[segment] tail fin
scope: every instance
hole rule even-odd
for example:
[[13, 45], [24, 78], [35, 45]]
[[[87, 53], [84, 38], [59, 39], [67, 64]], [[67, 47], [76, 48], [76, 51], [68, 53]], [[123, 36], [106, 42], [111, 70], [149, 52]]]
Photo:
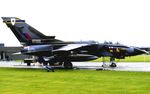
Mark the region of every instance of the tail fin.
[[58, 41], [56, 42], [61, 41], [56, 39], [55, 40], [55, 36], [46, 36], [38, 31], [38, 30], [35, 29], [26, 23], [25, 24], [25, 20], [22, 20], [18, 18], [14, 17], [2, 17], [3, 21], [12, 31], [15, 35], [22, 45], [31, 45], [34, 39], [35, 40], [50, 40], [50, 42], [53, 42], [56, 41], [54, 42]]

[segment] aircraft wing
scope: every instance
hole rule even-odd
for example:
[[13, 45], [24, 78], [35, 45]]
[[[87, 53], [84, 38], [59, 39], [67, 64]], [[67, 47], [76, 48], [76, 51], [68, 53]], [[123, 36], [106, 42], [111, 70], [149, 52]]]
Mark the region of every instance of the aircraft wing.
[[79, 48], [89, 45], [90, 44], [71, 44], [67, 45], [55, 50], [52, 51], [54, 52], [65, 51], [69, 51]]

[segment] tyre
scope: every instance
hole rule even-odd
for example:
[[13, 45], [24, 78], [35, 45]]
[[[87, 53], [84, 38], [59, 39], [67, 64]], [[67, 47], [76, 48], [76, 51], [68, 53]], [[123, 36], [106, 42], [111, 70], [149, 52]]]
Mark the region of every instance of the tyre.
[[64, 62], [63, 66], [64, 66], [65, 69], [73, 69], [73, 64], [70, 62]]
[[117, 67], [116, 63], [113, 63], [109, 66], [112, 67]]

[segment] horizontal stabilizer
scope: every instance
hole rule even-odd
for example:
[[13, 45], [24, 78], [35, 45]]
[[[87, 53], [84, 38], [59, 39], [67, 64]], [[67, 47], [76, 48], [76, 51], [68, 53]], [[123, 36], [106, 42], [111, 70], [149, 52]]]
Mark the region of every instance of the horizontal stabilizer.
[[16, 52], [18, 53], [14, 53], [11, 55], [21, 55], [23, 53], [20, 52]]

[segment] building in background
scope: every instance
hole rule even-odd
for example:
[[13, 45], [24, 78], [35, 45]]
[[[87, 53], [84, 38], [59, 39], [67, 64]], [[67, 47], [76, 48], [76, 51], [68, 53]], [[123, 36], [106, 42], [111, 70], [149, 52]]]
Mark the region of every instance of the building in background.
[[21, 48], [22, 47], [4, 47], [6, 46], [2, 43], [0, 43], [0, 61], [4, 61], [15, 60], [23, 60], [28, 57], [29, 57], [29, 56], [21, 54], [17, 55], [14, 55], [14, 53], [20, 52]]

